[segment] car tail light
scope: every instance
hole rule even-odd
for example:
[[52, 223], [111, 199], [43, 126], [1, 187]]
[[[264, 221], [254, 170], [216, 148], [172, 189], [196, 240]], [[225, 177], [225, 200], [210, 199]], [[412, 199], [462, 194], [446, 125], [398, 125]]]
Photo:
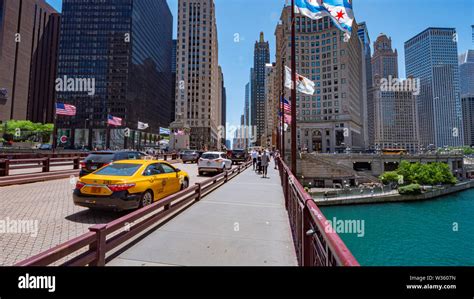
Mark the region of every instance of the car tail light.
[[222, 159], [217, 159], [216, 162], [219, 163], [223, 161]]
[[80, 163], [81, 168], [86, 168], [86, 162], [82, 161]]
[[107, 186], [112, 192], [116, 192], [125, 191], [131, 188], [135, 187], [135, 184], [117, 184], [115, 185], [107, 185]]
[[85, 185], [84, 183], [78, 181], [76, 184], [76, 185], [75, 189], [79, 190], [83, 188]]

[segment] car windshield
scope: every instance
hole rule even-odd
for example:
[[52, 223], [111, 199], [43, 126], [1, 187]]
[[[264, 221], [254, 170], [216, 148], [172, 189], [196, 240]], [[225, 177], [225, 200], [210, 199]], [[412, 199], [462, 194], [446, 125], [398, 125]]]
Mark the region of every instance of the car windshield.
[[139, 164], [125, 164], [120, 163], [116, 164], [112, 164], [105, 167], [94, 173], [97, 175], [120, 176], [131, 176], [142, 166]]
[[218, 159], [219, 157], [219, 155], [217, 154], [213, 154], [209, 153], [207, 154], [203, 154], [202, 157], [204, 159]]
[[112, 153], [104, 153], [102, 154], [97, 153], [93, 154], [90, 154], [90, 155], [86, 157], [85, 162], [102, 163], [108, 163], [114, 160], [114, 154]]

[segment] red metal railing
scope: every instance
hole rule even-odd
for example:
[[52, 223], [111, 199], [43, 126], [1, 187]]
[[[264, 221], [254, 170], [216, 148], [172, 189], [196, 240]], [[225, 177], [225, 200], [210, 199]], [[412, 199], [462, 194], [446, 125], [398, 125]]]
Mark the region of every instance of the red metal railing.
[[285, 203], [288, 213], [296, 252], [299, 264], [302, 266], [359, 266], [359, 264], [337, 233], [332, 230], [330, 224], [314, 202], [312, 198], [305, 190], [286, 164], [280, 158], [278, 162], [281, 180], [285, 198]]
[[[177, 214], [187, 205], [200, 200], [204, 196], [219, 186], [225, 183], [250, 166], [252, 162], [248, 162], [211, 178], [205, 181], [200, 182], [180, 192], [161, 200], [141, 209], [132, 212], [107, 224], [100, 224], [89, 228], [90, 232], [48, 250], [18, 263], [14, 266], [46, 266], [61, 261], [61, 266], [104, 266], [107, 253], [123, 244], [141, 232], [155, 225], [159, 222], [172, 214]], [[68, 258], [71, 254], [79, 254], [74, 257]]]

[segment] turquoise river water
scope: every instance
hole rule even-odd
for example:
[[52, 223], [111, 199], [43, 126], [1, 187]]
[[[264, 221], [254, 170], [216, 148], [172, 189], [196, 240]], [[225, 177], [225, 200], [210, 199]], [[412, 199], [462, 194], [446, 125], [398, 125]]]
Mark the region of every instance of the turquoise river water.
[[361, 265], [372, 266], [474, 266], [474, 188], [467, 191], [428, 201], [344, 206], [320, 207], [328, 220], [356, 220], [364, 220], [364, 237], [358, 237], [356, 233], [343, 233], [339, 234]]

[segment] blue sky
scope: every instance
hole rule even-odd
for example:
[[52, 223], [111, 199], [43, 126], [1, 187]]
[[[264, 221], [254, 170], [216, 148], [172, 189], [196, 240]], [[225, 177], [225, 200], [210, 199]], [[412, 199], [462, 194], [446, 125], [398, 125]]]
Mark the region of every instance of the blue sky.
[[[240, 116], [243, 112], [245, 90], [244, 88], [249, 79], [249, 70], [253, 65], [253, 48], [261, 30], [270, 43], [272, 63], [275, 59], [274, 50], [275, 40], [274, 31], [283, 7], [285, 0], [215, 0], [217, 21], [219, 37], [219, 62], [223, 69], [227, 94], [227, 121], [234, 126], [240, 124]], [[474, 47], [471, 35], [471, 25], [474, 25], [474, 0], [353, 0], [354, 11], [357, 22], [366, 21], [372, 43], [380, 33], [385, 33], [392, 38], [393, 46], [398, 49], [399, 57], [400, 76], [404, 77], [404, 42], [428, 27], [455, 27], [458, 33], [458, 49], [459, 53]], [[167, 0], [173, 15], [176, 16], [178, 0]], [[46, 0], [60, 11], [62, 0]], [[239, 42], [233, 41], [236, 33], [240, 38]], [[174, 33], [176, 36], [176, 17], [175, 19]]]

